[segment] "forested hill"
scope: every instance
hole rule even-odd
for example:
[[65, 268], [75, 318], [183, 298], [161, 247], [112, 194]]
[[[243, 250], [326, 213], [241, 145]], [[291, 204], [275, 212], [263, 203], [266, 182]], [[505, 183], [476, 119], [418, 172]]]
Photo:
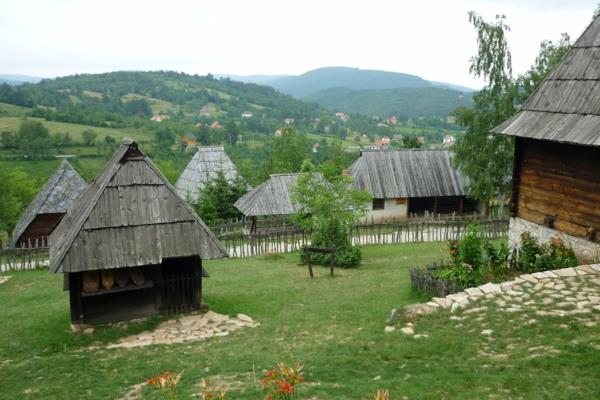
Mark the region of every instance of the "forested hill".
[[377, 70], [364, 70], [356, 68], [340, 67], [326, 67], [310, 71], [298, 76], [291, 76], [273, 80], [265, 83], [277, 89], [282, 92], [298, 98], [303, 98], [320, 91], [332, 88], [339, 87], [356, 90], [384, 89], [397, 88], [420, 88], [434, 86], [430, 82], [415, 75]]
[[309, 120], [325, 112], [318, 105], [303, 102], [281, 93], [270, 87], [224, 79], [215, 79], [211, 75], [203, 76], [164, 71], [148, 72], [127, 71], [98, 74], [84, 74], [44, 80], [36, 84], [26, 83], [18, 86], [0, 85], [0, 102], [8, 103], [33, 108], [32, 115], [58, 121], [80, 123], [97, 126], [126, 126], [148, 120], [152, 114], [169, 114], [172, 120], [203, 120], [210, 122], [216, 120], [239, 119], [242, 113], [249, 112], [259, 117], [248, 119], [248, 123], [257, 125], [249, 128], [255, 131], [271, 131], [286, 118], [293, 118], [297, 121]]
[[359, 91], [346, 88], [334, 88], [321, 91], [307, 96], [304, 100], [315, 102], [334, 111], [342, 110], [346, 112], [362, 114], [368, 116], [378, 115], [385, 117], [391, 115], [395, 115], [402, 118], [408, 118], [417, 116], [433, 116], [444, 117], [458, 107], [471, 106], [471, 95], [444, 88], [433, 87], [425, 88], [404, 88], [377, 90], [363, 90]]

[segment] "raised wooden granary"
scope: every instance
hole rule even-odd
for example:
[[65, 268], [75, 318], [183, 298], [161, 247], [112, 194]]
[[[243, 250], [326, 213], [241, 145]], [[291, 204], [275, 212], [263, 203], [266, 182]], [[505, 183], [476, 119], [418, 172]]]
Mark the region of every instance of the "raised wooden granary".
[[225, 257], [226, 253], [212, 233], [156, 167], [139, 149], [135, 142], [128, 142], [121, 145], [105, 168], [76, 201], [50, 236], [50, 272], [65, 274], [65, 287], [70, 293], [71, 319], [73, 323], [97, 324], [143, 317], [158, 313], [170, 313], [199, 309], [202, 305], [202, 277], [208, 275], [202, 266], [202, 260]]

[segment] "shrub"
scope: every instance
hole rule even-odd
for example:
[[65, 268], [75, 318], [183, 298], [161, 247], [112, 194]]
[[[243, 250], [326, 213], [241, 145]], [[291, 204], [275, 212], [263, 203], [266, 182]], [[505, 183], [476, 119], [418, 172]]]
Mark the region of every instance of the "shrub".
[[578, 261], [572, 249], [566, 245], [560, 237], [553, 237], [548, 244], [540, 244], [532, 234], [528, 232], [524, 232], [521, 236], [521, 245], [519, 249], [517, 260], [517, 268], [523, 271], [532, 272], [541, 271], [569, 267], [573, 267], [578, 265]]
[[482, 231], [478, 225], [470, 225], [463, 239], [460, 243], [460, 247], [459, 252], [462, 262], [471, 266], [473, 270], [479, 270], [483, 262], [482, 235]]

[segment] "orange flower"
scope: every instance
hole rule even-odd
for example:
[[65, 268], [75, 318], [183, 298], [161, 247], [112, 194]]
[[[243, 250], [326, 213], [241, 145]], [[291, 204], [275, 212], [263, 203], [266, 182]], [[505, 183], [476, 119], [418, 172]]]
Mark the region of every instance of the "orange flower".
[[292, 394], [294, 390], [294, 387], [284, 379], [282, 379], [278, 381], [277, 382], [279, 386], [279, 389], [281, 393], [290, 394]]

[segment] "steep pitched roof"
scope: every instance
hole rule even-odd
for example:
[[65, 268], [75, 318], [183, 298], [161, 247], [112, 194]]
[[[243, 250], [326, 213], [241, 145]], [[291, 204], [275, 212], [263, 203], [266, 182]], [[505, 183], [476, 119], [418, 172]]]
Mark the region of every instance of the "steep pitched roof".
[[67, 160], [63, 160], [59, 167], [49, 179], [23, 213], [20, 218], [13, 232], [12, 241], [12, 246], [16, 246], [21, 236], [38, 214], [64, 214], [80, 195], [87, 186], [85, 181]]
[[299, 173], [292, 173], [290, 174], [272, 174], [268, 180], [238, 199], [234, 205], [241, 212], [246, 216], [290, 215], [296, 212], [301, 207], [297, 204], [293, 204], [291, 198], [292, 194], [292, 190], [300, 175]]
[[461, 173], [452, 167], [451, 158], [451, 153], [446, 150], [382, 150], [380, 151], [364, 151], [361, 155], [349, 168], [349, 173], [353, 177], [355, 186], [359, 189], [366, 190], [375, 198], [398, 198], [452, 196], [461, 196], [466, 194], [467, 179]]
[[61, 221], [50, 237], [50, 272], [70, 272], [160, 264], [163, 258], [197, 256], [206, 259], [223, 257], [227, 255], [213, 234], [192, 209], [177, 193], [158, 169], [138, 148], [134, 141], [121, 145], [95, 181], [91, 183]]
[[200, 146], [177, 181], [175, 185], [180, 196], [184, 198], [190, 197], [193, 201], [197, 201], [203, 187], [217, 176], [218, 171], [222, 171], [228, 180], [235, 180], [238, 176], [238, 172], [235, 166], [225, 152], [223, 146], [207, 146], [201, 148]]
[[493, 129], [494, 133], [537, 139], [595, 146], [600, 146], [600, 17], [596, 17], [575, 43], [565, 57], [514, 116]]

